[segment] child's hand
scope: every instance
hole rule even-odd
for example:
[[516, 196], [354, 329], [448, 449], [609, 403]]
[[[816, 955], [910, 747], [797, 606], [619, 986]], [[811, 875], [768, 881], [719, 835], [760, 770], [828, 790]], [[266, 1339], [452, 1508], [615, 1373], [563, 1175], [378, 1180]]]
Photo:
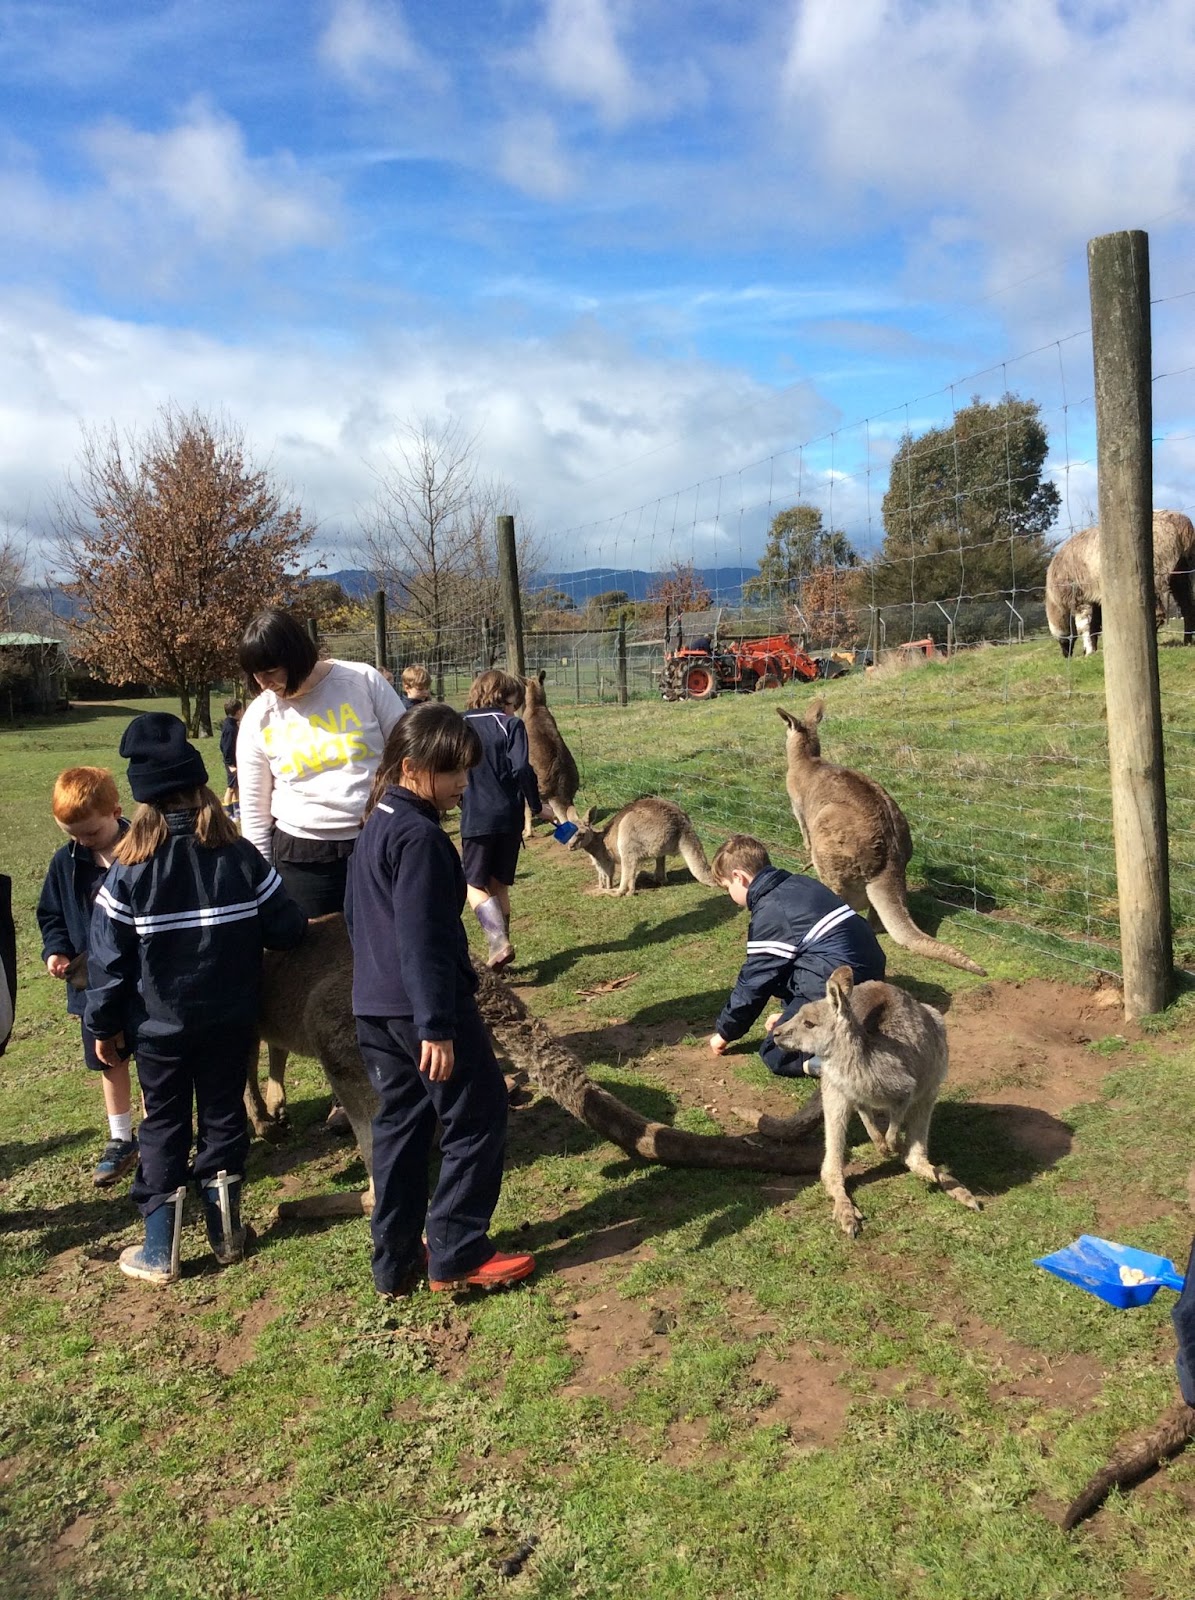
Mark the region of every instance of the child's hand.
[[715, 1033], [710, 1036], [708, 1043], [710, 1048], [715, 1054], [720, 1055], [724, 1054], [728, 1047], [728, 1043], [719, 1033]]
[[452, 1040], [438, 1041], [425, 1041], [422, 1044], [419, 1066], [420, 1073], [426, 1075], [431, 1082], [445, 1082], [451, 1075], [454, 1068], [454, 1045]]
[[64, 978], [70, 963], [70, 958], [61, 954], [54, 954], [47, 958], [46, 966], [50, 976], [57, 978]]
[[127, 1058], [121, 1055], [125, 1042], [123, 1032], [107, 1039], [96, 1039], [95, 1044], [96, 1055], [106, 1069], [114, 1069], [122, 1066]]
[[765, 1030], [769, 1035], [780, 1021], [783, 1014], [780, 1010], [769, 1015], [765, 1022]]

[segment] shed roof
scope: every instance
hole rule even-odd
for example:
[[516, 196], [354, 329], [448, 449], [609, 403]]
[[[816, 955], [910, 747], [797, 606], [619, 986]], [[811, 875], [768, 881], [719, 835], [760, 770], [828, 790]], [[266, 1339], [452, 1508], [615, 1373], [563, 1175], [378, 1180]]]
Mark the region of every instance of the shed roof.
[[56, 646], [62, 649], [62, 643], [59, 639], [21, 632], [0, 633], [0, 647]]

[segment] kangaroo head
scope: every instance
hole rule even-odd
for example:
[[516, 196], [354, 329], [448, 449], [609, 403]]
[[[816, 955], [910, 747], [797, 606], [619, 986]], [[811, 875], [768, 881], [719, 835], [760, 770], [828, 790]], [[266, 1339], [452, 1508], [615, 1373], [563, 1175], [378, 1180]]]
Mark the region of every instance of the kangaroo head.
[[546, 697], [543, 686], [546, 676], [546, 672], [542, 670], [537, 677], [526, 677], [522, 679], [525, 691], [525, 709], [530, 709], [546, 705]]
[[840, 1035], [841, 1023], [851, 1021], [850, 995], [853, 988], [853, 973], [848, 965], [833, 970], [828, 979], [825, 999], [803, 1005], [794, 1016], [774, 1030], [773, 1037], [783, 1048], [823, 1056], [829, 1056], [835, 1037]]
[[824, 715], [824, 700], [818, 699], [809, 706], [802, 720], [783, 708], [777, 706], [777, 712], [788, 729], [786, 744], [789, 753], [809, 757], [821, 757], [818, 727]]
[[566, 846], [568, 850], [580, 849], [590, 852], [594, 849], [599, 840], [599, 836], [592, 826], [593, 807], [589, 807], [577, 820], [577, 830], [569, 840]]

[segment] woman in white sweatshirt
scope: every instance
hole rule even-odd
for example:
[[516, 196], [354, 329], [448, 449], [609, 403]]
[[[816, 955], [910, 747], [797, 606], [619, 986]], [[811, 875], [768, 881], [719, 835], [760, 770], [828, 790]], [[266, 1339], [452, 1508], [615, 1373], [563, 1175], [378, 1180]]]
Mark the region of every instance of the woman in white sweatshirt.
[[319, 658], [317, 648], [303, 627], [286, 612], [270, 608], [258, 614], [245, 630], [238, 652], [241, 668], [261, 691], [247, 706], [240, 724], [236, 749], [243, 835], [275, 866], [289, 894], [310, 917], [343, 910], [348, 859], [358, 838], [364, 810], [387, 737], [406, 709], [393, 688], [375, 668], [359, 663]]

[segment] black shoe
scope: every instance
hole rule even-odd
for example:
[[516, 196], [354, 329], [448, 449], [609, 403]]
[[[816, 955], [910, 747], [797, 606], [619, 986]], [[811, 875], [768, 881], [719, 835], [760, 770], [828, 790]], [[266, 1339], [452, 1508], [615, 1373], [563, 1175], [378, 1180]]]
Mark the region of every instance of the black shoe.
[[111, 1186], [136, 1166], [139, 1156], [138, 1144], [135, 1136], [127, 1140], [112, 1138], [108, 1142], [93, 1172], [93, 1185], [98, 1188]]

